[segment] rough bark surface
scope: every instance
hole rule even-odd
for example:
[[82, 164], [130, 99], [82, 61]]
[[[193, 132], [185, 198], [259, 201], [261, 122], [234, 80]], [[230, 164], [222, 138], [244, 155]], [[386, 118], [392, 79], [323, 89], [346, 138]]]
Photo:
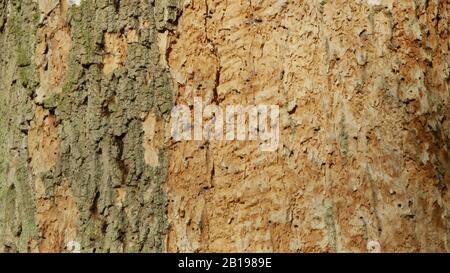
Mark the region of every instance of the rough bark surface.
[[146, 164], [144, 157], [144, 121], [150, 116], [160, 120], [169, 117], [173, 95], [168, 70], [160, 64], [158, 33], [171, 28], [179, 11], [168, 1], [81, 1], [81, 5], [70, 5], [73, 1], [40, 0], [36, 1], [2, 1], [0, 5], [1, 15], [1, 120], [1, 190], [0, 239], [3, 251], [32, 251], [55, 252], [68, 250], [67, 246], [78, 242], [83, 252], [162, 251], [164, 238], [167, 229], [166, 212], [166, 199], [162, 184], [166, 180], [167, 156], [159, 150], [155, 151], [158, 164]]
[[185, 5], [176, 30], [170, 38], [169, 63], [173, 78], [178, 82], [177, 103], [190, 103], [194, 95], [202, 95], [207, 102], [217, 102], [221, 105], [236, 104], [276, 104], [281, 106], [281, 145], [276, 153], [261, 153], [257, 142], [176, 143], [170, 150], [168, 183], [170, 232], [168, 238], [168, 250], [176, 251], [365, 251], [370, 241], [379, 242], [383, 251], [449, 251], [449, 188], [450, 183], [449, 138], [449, 38], [448, 33], [450, 4], [446, 1], [293, 1], [271, 0], [267, 1], [189, 1]]
[[[373, 0], [299, 1], [277, 0], [246, 1], [198, 0], [0, 0], [0, 252], [71, 252], [78, 243], [82, 252], [271, 251], [296, 252], [367, 252], [379, 247], [383, 251], [419, 251], [450, 252], [450, 88], [449, 24], [450, 4], [445, 0]], [[205, 102], [225, 106], [233, 104], [274, 104], [280, 106], [281, 142], [276, 152], [262, 152], [257, 141], [192, 141], [174, 142], [170, 136], [170, 111], [175, 104], [192, 105], [194, 96], [201, 96]]]

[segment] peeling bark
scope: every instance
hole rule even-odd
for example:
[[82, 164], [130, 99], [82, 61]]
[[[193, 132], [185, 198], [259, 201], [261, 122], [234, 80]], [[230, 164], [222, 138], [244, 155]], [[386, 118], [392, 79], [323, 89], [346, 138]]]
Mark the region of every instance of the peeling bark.
[[169, 116], [173, 97], [168, 70], [161, 64], [157, 39], [158, 32], [173, 27], [165, 11], [175, 9], [164, 1], [156, 5], [153, 1], [83, 1], [76, 3], [65, 1], [28, 1], [1, 1], [2, 18], [1, 47], [5, 49], [1, 55], [1, 104], [1, 163], [0, 242], [2, 251], [31, 251], [58, 252], [71, 250], [68, 245], [78, 242], [83, 252], [129, 252], [134, 251], [161, 252], [167, 227], [166, 214], [166, 198], [162, 186], [166, 178], [167, 160], [161, 145], [153, 146], [152, 161], [156, 155], [158, 164], [145, 161], [145, 135], [145, 118], [150, 115], [162, 120]]
[[[0, 0], [0, 252], [67, 252], [79, 243], [82, 252], [228, 252], [232, 251], [321, 252], [449, 252], [450, 120], [449, 1], [371, 0], [302, 1], [136, 0], [119, 1], [103, 0]], [[195, 96], [201, 96], [205, 104], [216, 104], [220, 106], [266, 104], [279, 106], [281, 122], [280, 145], [276, 152], [261, 152], [258, 141], [173, 141], [170, 134], [170, 114], [174, 105], [193, 105]]]
[[374, 251], [373, 242], [379, 244], [382, 251], [449, 251], [449, 163], [448, 159], [449, 131], [449, 47], [448, 24], [450, 7], [446, 1], [275, 1], [253, 2], [231, 1], [189, 1], [183, 10], [177, 29], [170, 36], [169, 67], [178, 87], [177, 104], [192, 104], [192, 96], [202, 96], [207, 103], [232, 104], [278, 104], [281, 108], [282, 130], [280, 147], [276, 153], [261, 153], [256, 142], [180, 142], [171, 147], [167, 188], [169, 196], [169, 220], [168, 251], [265, 251], [300, 252], [320, 251], [357, 252]]

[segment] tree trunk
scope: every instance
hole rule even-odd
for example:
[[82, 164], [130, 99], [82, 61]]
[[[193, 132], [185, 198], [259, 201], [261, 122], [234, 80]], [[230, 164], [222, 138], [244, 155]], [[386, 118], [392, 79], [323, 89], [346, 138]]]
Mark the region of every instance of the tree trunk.
[[[422, 1], [418, 0], [298, 1], [276, 0], [251, 1], [188, 0], [0, 0], [0, 251], [7, 252], [172, 252], [176, 251], [355, 252], [377, 251], [400, 252], [450, 252], [450, 157], [450, 91], [449, 26], [450, 4], [445, 0]], [[174, 105], [193, 105], [195, 96], [201, 96], [205, 104], [232, 105], [278, 105], [280, 109], [280, 143], [276, 152], [262, 152], [257, 141], [174, 141], [171, 137], [171, 111]]]

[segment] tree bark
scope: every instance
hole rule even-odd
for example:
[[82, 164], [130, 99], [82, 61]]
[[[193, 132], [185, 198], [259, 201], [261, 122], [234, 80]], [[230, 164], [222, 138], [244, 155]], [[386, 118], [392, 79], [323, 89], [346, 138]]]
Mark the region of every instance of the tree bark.
[[[450, 6], [447, 0], [418, 1], [407, 0], [309, 1], [268, 0], [261, 1], [176, 0], [0, 0], [0, 252], [172, 252], [176, 251], [201, 252], [257, 251], [274, 252], [448, 252], [450, 231], [450, 158], [450, 93], [449, 24]], [[260, 152], [258, 141], [172, 141], [170, 134], [170, 114], [174, 105], [192, 105], [194, 96], [201, 96], [204, 102], [221, 106], [265, 104], [280, 106], [280, 144], [276, 152]]]

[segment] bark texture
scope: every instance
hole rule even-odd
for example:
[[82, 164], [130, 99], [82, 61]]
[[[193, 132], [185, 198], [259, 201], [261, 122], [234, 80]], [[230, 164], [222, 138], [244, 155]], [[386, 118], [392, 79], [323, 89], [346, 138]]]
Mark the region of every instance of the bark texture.
[[165, 195], [162, 186], [166, 178], [167, 155], [156, 151], [159, 164], [151, 166], [145, 163], [143, 122], [150, 116], [160, 120], [170, 114], [173, 94], [167, 69], [160, 64], [160, 53], [158, 43], [158, 32], [171, 28], [179, 11], [168, 1], [82, 1], [80, 6], [68, 1], [45, 0], [33, 1], [1, 1], [1, 102], [2, 158], [1, 179], [1, 241], [4, 251], [33, 251], [56, 252], [67, 250], [69, 242], [78, 242], [85, 252], [162, 251], [165, 232], [167, 228]]
[[[78, 244], [82, 252], [160, 252], [191, 251], [364, 252], [368, 251], [399, 252], [450, 252], [450, 88], [449, 24], [450, 4], [445, 0], [371, 0], [299, 1], [279, 0], [244, 1], [198, 0], [0, 0], [0, 252], [54, 252], [73, 251]], [[257, 141], [173, 141], [170, 136], [170, 111], [175, 104], [192, 105], [194, 96], [201, 96], [206, 104], [274, 104], [280, 106], [280, 144], [276, 152], [262, 152]]]
[[178, 143], [170, 149], [168, 183], [170, 232], [168, 238], [168, 250], [174, 251], [363, 251], [379, 243], [383, 251], [449, 251], [449, 198], [448, 187], [450, 182], [449, 139], [449, 1], [270, 1], [190, 1], [185, 5], [176, 30], [171, 37], [169, 64], [173, 77], [178, 83], [177, 103], [189, 103], [194, 95], [201, 95], [208, 101], [221, 104], [276, 104], [281, 106], [281, 144], [277, 153], [262, 153], [255, 142]]

